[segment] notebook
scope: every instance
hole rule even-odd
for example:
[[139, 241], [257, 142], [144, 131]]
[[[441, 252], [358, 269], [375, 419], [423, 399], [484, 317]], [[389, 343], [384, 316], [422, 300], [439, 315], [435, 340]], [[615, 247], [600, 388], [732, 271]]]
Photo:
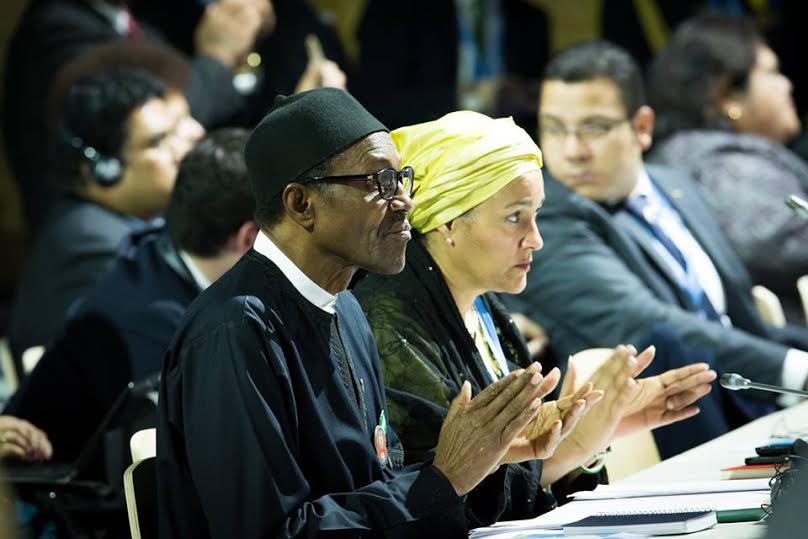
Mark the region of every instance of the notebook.
[[693, 509], [695, 510], [606, 513], [597, 514], [568, 524], [563, 527], [563, 531], [566, 536], [601, 534], [624, 532], [646, 535], [666, 535], [691, 533], [707, 529], [717, 524], [716, 512], [712, 510]]
[[772, 478], [778, 469], [784, 470], [788, 468], [788, 464], [775, 465], [771, 464], [759, 464], [757, 465], [743, 465], [721, 468], [721, 476], [722, 480], [752, 479], [757, 478]]

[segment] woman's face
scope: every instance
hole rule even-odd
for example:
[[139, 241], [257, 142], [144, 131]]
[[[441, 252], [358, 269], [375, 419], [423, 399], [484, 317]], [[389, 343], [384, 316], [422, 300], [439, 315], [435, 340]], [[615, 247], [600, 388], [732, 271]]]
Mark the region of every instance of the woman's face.
[[457, 279], [463, 279], [463, 285], [470, 290], [518, 293], [524, 289], [534, 250], [542, 249], [543, 243], [536, 222], [536, 214], [544, 200], [543, 180], [540, 172], [531, 172], [518, 177], [465, 216], [455, 220], [452, 224], [450, 233], [455, 246], [449, 248]]
[[735, 127], [738, 132], [756, 134], [781, 143], [785, 143], [800, 132], [801, 126], [792, 97], [792, 85], [789, 79], [780, 72], [778, 58], [768, 46], [760, 44], [757, 48], [756, 63], [750, 74], [747, 90], [739, 101], [741, 116], [735, 122]]

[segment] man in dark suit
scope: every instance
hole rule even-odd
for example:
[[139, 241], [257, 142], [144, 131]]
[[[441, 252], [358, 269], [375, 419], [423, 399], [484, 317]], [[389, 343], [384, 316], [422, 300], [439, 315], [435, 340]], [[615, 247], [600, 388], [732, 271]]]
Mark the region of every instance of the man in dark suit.
[[27, 348], [48, 344], [62, 326], [69, 306], [86, 293], [109, 267], [121, 239], [144, 221], [156, 217], [164, 211], [169, 199], [180, 161], [204, 131], [190, 116], [186, 106], [167, 95], [164, 85], [143, 71], [126, 69], [109, 71], [84, 78], [73, 86], [67, 97], [54, 150], [55, 179], [61, 195], [52, 207], [29, 255], [18, 285], [9, 336], [12, 351], [18, 359]]
[[43, 430], [51, 441], [55, 460], [68, 461], [74, 459], [128, 382], [142, 380], [160, 371], [163, 355], [188, 306], [198, 293], [231, 267], [252, 245], [258, 230], [252, 220], [255, 204], [248, 182], [242, 154], [248, 133], [238, 128], [213, 132], [184, 158], [166, 215], [166, 230], [152, 228], [133, 234], [123, 246], [114, 266], [91, 291], [30, 376], [13, 397], [4, 413], [26, 419]]
[[[131, 16], [125, 2], [109, 0], [32, 0], [23, 14], [9, 45], [9, 54], [5, 70], [4, 113], [3, 129], [10, 162], [24, 199], [26, 215], [30, 226], [39, 225], [50, 200], [44, 165], [41, 155], [48, 139], [44, 109], [53, 81], [65, 65], [96, 46], [116, 41], [164, 43], [165, 39], [158, 31], [141, 23]], [[195, 54], [189, 58], [190, 75], [184, 89], [194, 117], [206, 126], [221, 124], [238, 109], [242, 100], [233, 85], [234, 70], [248, 53], [260, 31], [271, 18], [271, 4], [266, 0], [221, 0], [205, 12], [196, 28]]]
[[[524, 292], [510, 304], [543, 325], [550, 335], [552, 351], [561, 357], [591, 347], [638, 341], [653, 324], [665, 324], [691, 353], [713, 355], [718, 372], [736, 372], [757, 381], [803, 389], [808, 375], [808, 354], [784, 344], [759, 318], [750, 296], [751, 283], [744, 268], [722, 234], [712, 214], [694, 184], [684, 175], [668, 168], [644, 166], [641, 153], [651, 145], [654, 113], [645, 103], [640, 72], [628, 53], [607, 42], [581, 44], [561, 52], [548, 66], [542, 86], [539, 115], [541, 143], [550, 177], [546, 178], [546, 203], [538, 218], [545, 243]], [[762, 412], [759, 402], [745, 399], [731, 425]], [[755, 393], [756, 398], [774, 400], [773, 394]]]

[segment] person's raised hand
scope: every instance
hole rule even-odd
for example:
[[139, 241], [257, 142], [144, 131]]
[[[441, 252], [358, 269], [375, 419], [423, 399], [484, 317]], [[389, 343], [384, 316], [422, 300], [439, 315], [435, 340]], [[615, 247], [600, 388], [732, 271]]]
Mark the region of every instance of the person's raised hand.
[[537, 415], [514, 441], [505, 456], [503, 462], [508, 463], [521, 462], [534, 459], [546, 459], [552, 456], [563, 439], [573, 431], [584, 414], [602, 399], [604, 391], [592, 390], [592, 383], [587, 383], [573, 393], [554, 401], [547, 401], [543, 403]]
[[345, 74], [336, 63], [326, 58], [319, 40], [315, 34], [308, 34], [305, 39], [305, 46], [307, 53], [308, 60], [307, 65], [295, 88], [296, 93], [313, 89], [327, 87], [332, 87], [342, 89], [346, 89], [347, 78]]
[[27, 421], [8, 415], [0, 415], [0, 458], [18, 459], [28, 461], [38, 461], [49, 460], [52, 455], [52, 447], [45, 433]]
[[[628, 345], [619, 345], [614, 350], [611, 356], [601, 364], [589, 380], [595, 389], [603, 391], [604, 395], [600, 403], [580, 420], [577, 426], [562, 443], [560, 450], [577, 467], [584, 459], [606, 448], [613, 437], [622, 418], [633, 399], [637, 390], [637, 383], [634, 377], [647, 367], [653, 359], [655, 351], [651, 346], [638, 355], [635, 347]], [[574, 389], [576, 374], [574, 365], [569, 363], [567, 378], [563, 385], [562, 396], [566, 396]]]
[[448, 479], [459, 496], [464, 495], [498, 467], [513, 441], [535, 416], [541, 405], [541, 398], [553, 390], [558, 380], [558, 375], [542, 377], [540, 364], [535, 363], [526, 369], [514, 372], [492, 384], [472, 399], [470, 383], [464, 382], [460, 393], [452, 402], [441, 429], [433, 463]]
[[270, 0], [219, 0], [208, 5], [194, 33], [196, 52], [216, 59], [232, 69], [238, 66], [251, 50], [259, 35], [271, 32], [275, 23], [274, 9]]
[[717, 375], [706, 363], [695, 363], [654, 376], [637, 380], [637, 389], [616, 430], [615, 436], [621, 436], [642, 430], [652, 429], [689, 418], [698, 413], [700, 409], [692, 404], [710, 392]]

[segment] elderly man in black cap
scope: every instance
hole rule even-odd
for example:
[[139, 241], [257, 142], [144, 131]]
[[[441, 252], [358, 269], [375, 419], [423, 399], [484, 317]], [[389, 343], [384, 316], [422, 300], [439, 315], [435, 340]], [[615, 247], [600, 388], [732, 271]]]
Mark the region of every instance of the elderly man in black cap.
[[[472, 399], [468, 382], [450, 408], [432, 461], [404, 468], [403, 451], [386, 418], [384, 387], [374, 338], [358, 304], [346, 288], [358, 267], [385, 274], [402, 271], [410, 227], [406, 217], [411, 205], [412, 168], [402, 167], [388, 130], [347, 93], [332, 88], [279, 98], [248, 140], [245, 156], [256, 199], [256, 220], [261, 229], [253, 249], [192, 304], [165, 358], [159, 401], [157, 468], [161, 537], [284, 537], [332, 533], [342, 536], [376, 535], [409, 537], [417, 534], [466, 536], [465, 495], [488, 475], [487, 483], [505, 479], [497, 467], [518, 457], [512, 442], [536, 415], [542, 397], [556, 385], [558, 376], [541, 377], [538, 364], [512, 374]], [[560, 439], [559, 428], [548, 429], [547, 447], [554, 448]]]

